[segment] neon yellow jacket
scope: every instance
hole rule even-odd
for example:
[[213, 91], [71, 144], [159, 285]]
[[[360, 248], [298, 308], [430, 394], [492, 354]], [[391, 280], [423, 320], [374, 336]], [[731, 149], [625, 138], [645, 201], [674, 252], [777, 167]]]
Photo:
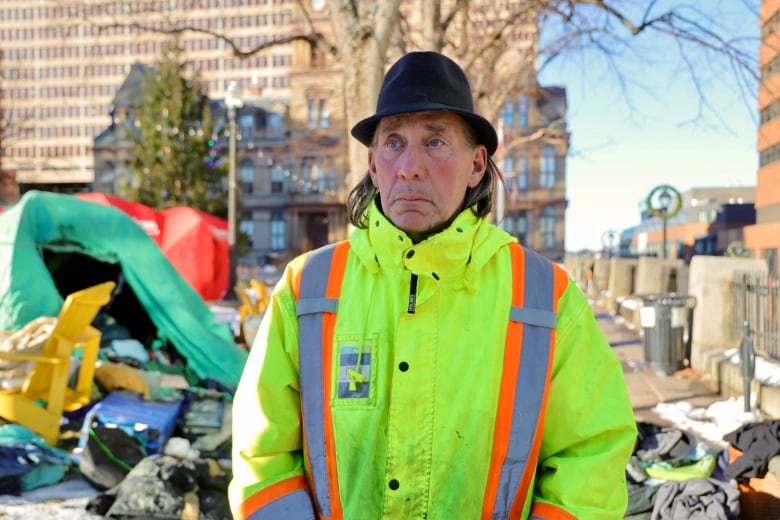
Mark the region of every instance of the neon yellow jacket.
[[[368, 229], [353, 232], [349, 241], [342, 284], [328, 287], [329, 295], [338, 297], [338, 312], [322, 319], [318, 337], [330, 338], [299, 356], [299, 327], [301, 271], [308, 255], [291, 262], [274, 291], [244, 371], [234, 400], [233, 471], [229, 497], [235, 518], [457, 519], [484, 518], [622, 518], [627, 504], [625, 469], [636, 439], [636, 425], [619, 362], [603, 336], [582, 293], [557, 266], [552, 269], [558, 294], [550, 336], [550, 364], [535, 345], [513, 348], [514, 338], [532, 337], [540, 327], [507, 327], [518, 298], [512, 288], [512, 255], [521, 250], [509, 235], [466, 210], [445, 230], [415, 245], [375, 208], [370, 211]], [[503, 438], [528, 440], [529, 451], [515, 458]], [[539, 395], [542, 413], [524, 417], [527, 395]], [[510, 350], [523, 359], [514, 373]], [[524, 279], [515, 286], [534, 287], [535, 280]], [[526, 463], [534, 466], [522, 476], [516, 474]], [[551, 282], [540, 292], [554, 293]], [[307, 324], [300, 336], [311, 336]]]

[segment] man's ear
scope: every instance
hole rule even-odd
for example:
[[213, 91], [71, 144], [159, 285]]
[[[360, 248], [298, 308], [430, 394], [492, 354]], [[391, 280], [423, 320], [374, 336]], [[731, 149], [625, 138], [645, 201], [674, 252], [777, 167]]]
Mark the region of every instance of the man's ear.
[[487, 169], [488, 161], [487, 148], [483, 145], [477, 145], [474, 150], [474, 152], [472, 164], [473, 168], [468, 184], [470, 188], [476, 187], [482, 179]]

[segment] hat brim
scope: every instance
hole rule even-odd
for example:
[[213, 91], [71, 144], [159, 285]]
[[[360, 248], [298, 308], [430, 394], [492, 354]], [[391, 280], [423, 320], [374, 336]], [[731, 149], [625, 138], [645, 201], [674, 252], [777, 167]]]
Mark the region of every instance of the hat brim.
[[446, 111], [455, 113], [463, 117], [466, 121], [476, 132], [478, 144], [484, 145], [487, 149], [489, 157], [494, 154], [498, 145], [498, 137], [493, 125], [486, 119], [476, 114], [446, 105], [428, 102], [423, 103], [412, 103], [404, 105], [394, 105], [390, 110], [380, 111], [373, 115], [360, 121], [352, 127], [351, 132], [352, 136], [367, 147], [371, 146], [377, 125], [382, 118], [395, 115], [427, 111]]

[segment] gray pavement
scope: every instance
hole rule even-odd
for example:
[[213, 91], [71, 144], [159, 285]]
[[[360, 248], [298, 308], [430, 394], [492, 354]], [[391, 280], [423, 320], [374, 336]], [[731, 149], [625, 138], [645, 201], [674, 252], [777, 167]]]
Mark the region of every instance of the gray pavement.
[[658, 374], [645, 364], [644, 343], [639, 331], [631, 328], [627, 322], [618, 316], [613, 315], [596, 304], [592, 303], [593, 312], [602, 331], [622, 364], [631, 401], [637, 420], [652, 422], [658, 424], [669, 424], [669, 421], [661, 417], [652, 410], [658, 403], [670, 403], [685, 401], [697, 408], [706, 408], [712, 403], [723, 399], [716, 388], [697, 372], [690, 368], [684, 368], [668, 375]]

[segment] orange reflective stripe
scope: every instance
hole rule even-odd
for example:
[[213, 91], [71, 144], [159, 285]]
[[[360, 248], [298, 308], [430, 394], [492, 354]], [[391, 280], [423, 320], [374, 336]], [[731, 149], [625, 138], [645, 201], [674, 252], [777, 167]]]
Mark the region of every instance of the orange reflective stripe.
[[349, 250], [349, 242], [344, 241], [337, 244], [333, 252], [331, 267], [328, 283], [325, 296], [329, 298], [339, 298]]
[[532, 507], [530, 515], [531, 520], [577, 520], [575, 516], [557, 506], [543, 502], [535, 502]]
[[[337, 315], [332, 313], [326, 313], [323, 317], [322, 357], [323, 407], [323, 414], [327, 472], [331, 511], [331, 518], [338, 519], [343, 517], [342, 509], [340, 501], [336, 461], [335, 444], [330, 404], [331, 398], [332, 380], [333, 341]], [[345, 241], [340, 243], [334, 248], [325, 298], [339, 298], [349, 249], [349, 243]]]
[[300, 291], [300, 287], [302, 272], [306, 262], [306, 257], [309, 253], [298, 257], [291, 262], [290, 267], [292, 271], [292, 289], [295, 300], [299, 300]]
[[[482, 512], [482, 518], [491, 518], [494, 510], [503, 463], [507, 454], [514, 406], [515, 387], [519, 368], [522, 346], [523, 324], [510, 321], [508, 325], [504, 351], [503, 368], [494, 432], [492, 452]], [[524, 298], [524, 281], [522, 276], [513, 277], [512, 306], [522, 307]], [[509, 247], [512, 266], [522, 265], [524, 260], [524, 249], [517, 247]]]
[[237, 515], [237, 520], [243, 520], [263, 507], [276, 500], [293, 492], [300, 490], [306, 490], [307, 486], [305, 478], [301, 475], [297, 475], [271, 485], [253, 494], [241, 503]]
[[555, 264], [554, 269], [554, 311], [557, 312], [558, 302], [568, 286], [570, 279], [566, 271]]

